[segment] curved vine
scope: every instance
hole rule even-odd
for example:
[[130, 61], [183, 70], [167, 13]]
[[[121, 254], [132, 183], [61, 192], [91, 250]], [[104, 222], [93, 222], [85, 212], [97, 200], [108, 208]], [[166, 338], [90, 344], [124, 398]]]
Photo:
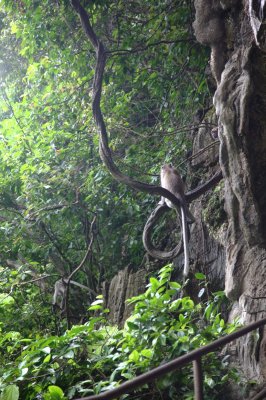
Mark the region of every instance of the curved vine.
[[[94, 119], [98, 128], [100, 141], [99, 148], [100, 156], [103, 162], [110, 172], [113, 177], [118, 181], [125, 184], [135, 190], [146, 192], [150, 194], [164, 197], [170, 200], [178, 211], [180, 207], [179, 200], [170, 192], [166, 189], [156, 185], [153, 185], [138, 181], [122, 173], [118, 168], [114, 162], [110, 151], [107, 131], [100, 104], [102, 91], [102, 85], [107, 57], [107, 51], [102, 43], [97, 36], [92, 27], [90, 22], [89, 15], [81, 4], [79, 0], [71, 0], [72, 6], [79, 16], [83, 30], [95, 50], [96, 56], [96, 62], [95, 73], [93, 83], [93, 96], [92, 107]], [[153, 248], [151, 241], [151, 229], [161, 214], [166, 209], [157, 206], [145, 225], [143, 236], [144, 246], [149, 253], [160, 254], [163, 259], [172, 258], [182, 251], [182, 243], [178, 244], [175, 249], [169, 252], [161, 252]], [[189, 192], [185, 196], [188, 203], [195, 199], [217, 183], [223, 177], [220, 170], [208, 182]]]
[[[143, 232], [143, 243], [144, 247], [149, 254], [153, 257], [157, 259], [167, 260], [172, 259], [178, 256], [183, 250], [183, 245], [182, 238], [180, 241], [174, 248], [173, 250], [169, 251], [162, 251], [155, 248], [152, 242], [152, 234], [154, 227], [156, 223], [160, 217], [162, 215], [170, 209], [165, 203], [161, 204], [159, 203], [150, 215], [145, 225]], [[178, 220], [179, 225], [179, 216], [177, 216]]]
[[[153, 257], [159, 259], [166, 260], [173, 259], [179, 255], [183, 250], [182, 235], [179, 243], [175, 246], [173, 250], [169, 251], [163, 251], [159, 250], [153, 245], [152, 240], [152, 234], [154, 227], [162, 214], [165, 212], [170, 210], [168, 206], [164, 204], [159, 203], [150, 215], [144, 227], [143, 234], [142, 238], [144, 247], [149, 254]], [[222, 174], [220, 170], [206, 182], [195, 189], [186, 193], [186, 197], [187, 203], [195, 199], [217, 184], [222, 178]]]

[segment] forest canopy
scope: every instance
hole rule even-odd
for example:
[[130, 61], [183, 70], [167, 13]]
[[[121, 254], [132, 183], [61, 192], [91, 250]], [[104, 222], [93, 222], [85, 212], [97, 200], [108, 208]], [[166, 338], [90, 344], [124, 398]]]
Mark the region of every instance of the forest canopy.
[[[1, 149], [1, 262], [5, 265], [18, 262], [26, 275], [45, 273], [67, 275], [80, 263], [88, 247], [90, 226], [93, 218], [97, 214], [93, 251], [86, 263], [85, 274], [80, 271], [80, 279], [94, 289], [104, 280], [129, 263], [136, 267], [141, 263], [144, 253], [141, 241], [144, 220], [154, 205], [154, 199], [142, 193], [135, 193], [112, 179], [98, 156], [98, 137], [91, 111], [92, 83], [95, 65], [95, 54], [81, 27], [77, 16], [69, 2], [5, 1], [1, 8]], [[193, 6], [185, 1], [141, 2], [97, 2], [82, 2], [91, 16], [93, 27], [109, 51], [103, 87], [102, 107], [109, 134], [110, 146], [114, 160], [124, 173], [148, 183], [158, 183], [159, 168], [166, 160], [180, 165], [182, 175], [186, 174], [184, 161], [191, 146], [190, 131], [195, 111], [204, 107], [208, 94], [204, 73], [207, 62], [207, 53], [196, 42], [192, 31]]]

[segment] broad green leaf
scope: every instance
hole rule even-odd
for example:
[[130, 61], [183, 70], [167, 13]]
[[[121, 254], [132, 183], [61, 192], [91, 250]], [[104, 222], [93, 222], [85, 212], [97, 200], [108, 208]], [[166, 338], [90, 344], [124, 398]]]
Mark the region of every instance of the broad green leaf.
[[45, 400], [62, 400], [66, 399], [62, 390], [60, 387], [53, 385], [52, 385], [48, 387], [48, 392], [45, 396]]
[[205, 275], [202, 273], [195, 273], [195, 275], [196, 279], [201, 280], [206, 280], [206, 275]]
[[10, 385], [5, 388], [0, 396], [0, 400], [18, 400], [19, 398], [19, 389], [17, 385]]
[[138, 351], [137, 350], [133, 350], [131, 354], [129, 356], [129, 360], [135, 362], [136, 364], [139, 360], [140, 355]]
[[169, 285], [171, 289], [180, 289], [181, 287], [181, 285], [177, 282], [169, 282]]

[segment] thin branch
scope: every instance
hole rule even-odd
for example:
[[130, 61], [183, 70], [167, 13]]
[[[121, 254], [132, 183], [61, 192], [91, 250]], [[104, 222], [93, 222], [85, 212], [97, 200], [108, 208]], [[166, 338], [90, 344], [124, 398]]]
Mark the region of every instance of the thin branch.
[[[177, 169], [178, 168], [189, 161], [196, 158], [202, 154], [206, 151], [213, 147], [217, 144], [221, 144], [219, 140], [216, 140], [198, 151], [198, 152], [193, 154], [192, 156], [188, 157], [177, 165]], [[159, 175], [159, 174], [146, 173], [141, 170], [141, 169], [126, 163], [127, 162], [121, 161], [120, 161], [124, 166], [129, 167], [130, 167], [131, 170], [143, 175], [144, 176], [157, 177], [158, 179]]]
[[69, 291], [71, 280], [76, 273], [83, 267], [91, 251], [92, 246], [94, 239], [93, 230], [96, 219], [96, 215], [95, 215], [91, 223], [90, 230], [90, 241], [86, 252], [82, 260], [79, 265], [75, 268], [65, 280], [66, 284], [66, 311], [68, 329], [70, 329], [70, 321], [69, 314], [70, 316], [69, 307]]
[[146, 51], [148, 48], [166, 44], [173, 44], [187, 42], [187, 43], [192, 42], [196, 42], [192, 40], [194, 39], [178, 39], [180, 40], [170, 41], [164, 40], [147, 44], [148, 45], [144, 46], [139, 45], [132, 49], [131, 50], [125, 49], [110, 50], [106, 51], [107, 54], [114, 55], [134, 54], [140, 52]]
[[12, 285], [10, 290], [8, 294], [4, 298], [0, 300], [0, 303], [2, 303], [5, 299], [9, 297], [13, 291], [14, 287], [19, 287], [32, 283], [48, 278], [57, 274], [49, 274], [51, 275], [46, 275], [27, 281], [23, 282], [19, 282], [15, 283]]
[[72, 203], [59, 204], [51, 206], [44, 207], [39, 209], [39, 210], [34, 211], [31, 213], [29, 213], [28, 218], [29, 219], [33, 216], [43, 211], [49, 211], [58, 210], [67, 207], [71, 207], [78, 204], [78, 201], [76, 201]]
[[48, 238], [54, 246], [57, 251], [63, 260], [71, 267], [72, 265], [71, 261], [65, 256], [60, 248], [56, 242], [56, 240], [53, 236], [53, 233], [50, 233], [48, 229], [42, 220], [41, 222], [40, 220], [40, 226], [43, 230], [47, 236]]
[[2, 208], [1, 207], [0, 212], [2, 211], [14, 213], [18, 215], [23, 218], [24, 218], [21, 212], [17, 210], [10, 208], [4, 208], [6, 207]]
[[206, 151], [213, 147], [217, 144], [220, 144], [220, 142], [221, 141], [217, 140], [215, 141], [214, 141], [198, 151], [199, 152], [195, 153], [189, 157], [185, 160], [178, 164], [177, 168], [184, 164], [188, 161], [194, 159], [198, 157]]
[[12, 286], [20, 286], [27, 285], [27, 284], [36, 282], [41, 280], [46, 279], [53, 276], [57, 276], [57, 274], [51, 274], [47, 275], [41, 276], [40, 277], [32, 279], [28, 281], [16, 283]]
[[91, 223], [90, 231], [90, 235], [91, 239], [86, 252], [83, 259], [79, 265], [74, 269], [68, 277], [67, 280], [71, 280], [78, 270], [82, 268], [84, 265], [87, 259], [89, 254], [90, 254], [92, 244], [93, 244], [94, 239], [93, 230], [96, 219], [96, 215], [95, 215]]

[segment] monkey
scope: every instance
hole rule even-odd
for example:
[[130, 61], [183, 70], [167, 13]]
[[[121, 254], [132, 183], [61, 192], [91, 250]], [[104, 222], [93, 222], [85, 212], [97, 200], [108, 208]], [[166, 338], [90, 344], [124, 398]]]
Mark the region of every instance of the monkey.
[[[60, 301], [59, 307], [62, 311], [63, 310], [66, 297], [67, 279], [65, 278], [61, 278], [55, 282], [54, 289], [53, 300], [52, 305], [54, 309], [57, 304], [58, 306], [57, 302], [58, 298], [61, 298], [61, 303]], [[70, 280], [70, 284], [77, 286], [90, 292], [94, 295], [96, 296], [96, 293], [91, 289], [84, 285], [72, 280]]]
[[[184, 268], [183, 273], [184, 277], [187, 277], [189, 270], [189, 263], [188, 240], [188, 222], [192, 223], [195, 219], [188, 209], [185, 198], [185, 188], [184, 183], [180, 175], [177, 170], [170, 164], [164, 164], [161, 168], [160, 179], [161, 177], [161, 186], [169, 191], [176, 196], [180, 203], [182, 230], [184, 250]], [[165, 202], [169, 208], [176, 208], [169, 199], [162, 198], [161, 203]]]

